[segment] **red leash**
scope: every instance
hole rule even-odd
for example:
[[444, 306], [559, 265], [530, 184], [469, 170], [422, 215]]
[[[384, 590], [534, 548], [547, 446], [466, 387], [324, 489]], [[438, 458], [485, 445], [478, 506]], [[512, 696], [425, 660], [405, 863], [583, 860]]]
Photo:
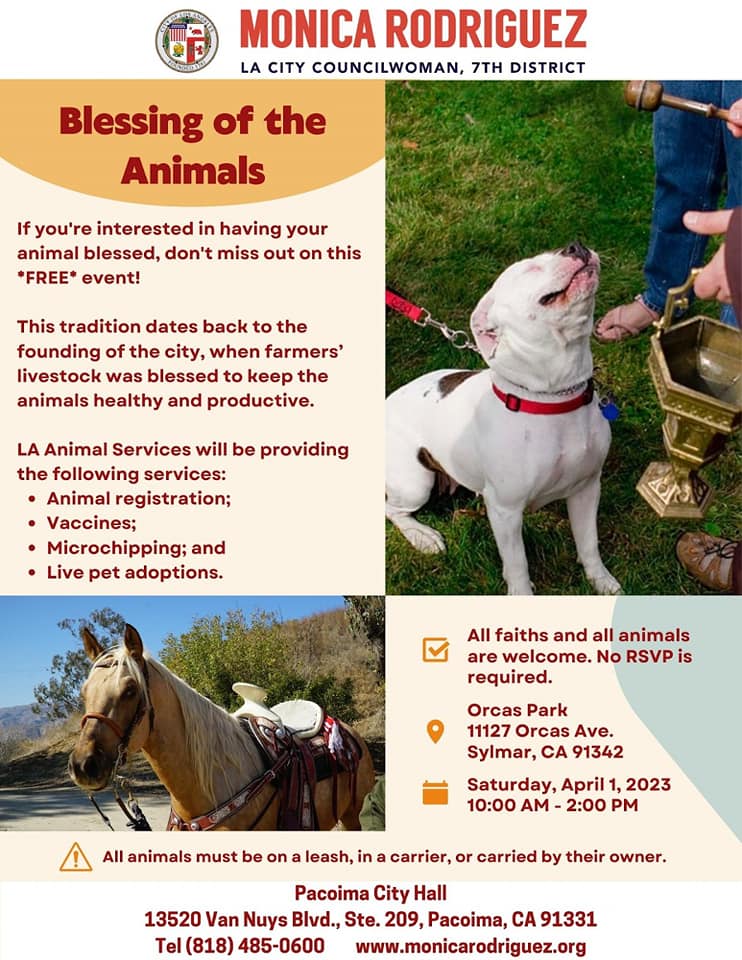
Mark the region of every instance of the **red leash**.
[[386, 306], [405, 316], [418, 326], [432, 326], [439, 330], [442, 334], [456, 350], [469, 349], [479, 353], [477, 346], [472, 342], [467, 332], [459, 330], [453, 330], [443, 323], [434, 319], [428, 310], [416, 305], [400, 294], [390, 288], [386, 288], [385, 297]]
[[407, 317], [416, 324], [425, 313], [429, 318], [430, 314], [421, 307], [415, 305], [398, 293], [387, 287], [385, 294], [385, 301], [387, 306], [399, 313]]

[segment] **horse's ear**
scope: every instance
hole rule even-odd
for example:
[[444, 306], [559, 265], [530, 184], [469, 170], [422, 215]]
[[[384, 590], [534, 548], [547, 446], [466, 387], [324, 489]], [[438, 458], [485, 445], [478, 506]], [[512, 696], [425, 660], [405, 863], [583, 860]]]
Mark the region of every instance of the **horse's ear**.
[[104, 648], [92, 633], [87, 627], [83, 627], [81, 631], [81, 637], [85, 651], [90, 660], [93, 661], [103, 652]]
[[139, 633], [131, 624], [126, 624], [124, 635], [124, 645], [129, 654], [136, 660], [141, 660], [143, 657], [143, 643]]

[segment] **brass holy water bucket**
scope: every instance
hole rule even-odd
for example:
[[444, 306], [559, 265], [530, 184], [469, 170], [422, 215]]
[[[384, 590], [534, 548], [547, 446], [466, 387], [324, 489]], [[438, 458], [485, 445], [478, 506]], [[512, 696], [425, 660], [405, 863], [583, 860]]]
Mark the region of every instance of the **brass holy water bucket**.
[[742, 331], [705, 316], [698, 316], [673, 324], [674, 312], [687, 310], [690, 290], [699, 271], [694, 269], [683, 286], [669, 289], [664, 314], [654, 325], [658, 331], [651, 337], [649, 367], [660, 404], [666, 415], [663, 425], [663, 441], [670, 461], [654, 462], [648, 466], [637, 485], [637, 490], [660, 517], [695, 519], [704, 517], [713, 496], [711, 488], [698, 471], [719, 456], [729, 436], [738, 431], [742, 422]]

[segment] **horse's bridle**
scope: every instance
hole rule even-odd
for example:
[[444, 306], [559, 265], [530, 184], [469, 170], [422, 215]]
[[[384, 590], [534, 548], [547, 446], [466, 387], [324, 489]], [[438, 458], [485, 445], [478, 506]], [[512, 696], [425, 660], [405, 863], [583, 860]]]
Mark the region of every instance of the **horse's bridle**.
[[[97, 720], [110, 728], [119, 739], [118, 753], [112, 776], [116, 774], [118, 767], [126, 762], [126, 752], [133, 733], [145, 715], [149, 713], [150, 732], [154, 727], [154, 709], [149, 694], [149, 673], [146, 660], [142, 659], [141, 668], [145, 683], [145, 689], [140, 695], [136, 710], [126, 729], [122, 728], [113, 718], [99, 712], [91, 712], [84, 714], [81, 720], [80, 728], [83, 729], [88, 720]], [[112, 667], [118, 664], [116, 660], [106, 663], [97, 662], [112, 651], [107, 651], [94, 663], [94, 668], [103, 668]]]
[[[108, 782], [112, 784], [112, 792], [117, 803], [127, 818], [127, 825], [137, 831], [151, 831], [151, 827], [133, 796], [130, 788], [128, 798], [131, 809], [126, 804], [120, 795], [117, 783], [118, 769], [126, 763], [128, 745], [135, 730], [146, 713], [149, 713], [150, 733], [154, 726], [154, 710], [149, 693], [149, 673], [146, 661], [143, 658], [141, 667], [146, 689], [140, 695], [136, 711], [125, 730], [112, 718], [97, 712], [89, 712], [82, 717], [80, 727], [83, 728], [88, 720], [97, 720], [110, 728], [119, 739], [116, 759]], [[87, 796], [109, 829], [114, 830], [113, 825], [96, 801], [92, 793]], [[99, 663], [112, 651], [105, 651], [96, 660], [93, 667], [113, 667], [118, 662], [114, 659], [109, 663]], [[149, 701], [149, 710], [146, 709]]]

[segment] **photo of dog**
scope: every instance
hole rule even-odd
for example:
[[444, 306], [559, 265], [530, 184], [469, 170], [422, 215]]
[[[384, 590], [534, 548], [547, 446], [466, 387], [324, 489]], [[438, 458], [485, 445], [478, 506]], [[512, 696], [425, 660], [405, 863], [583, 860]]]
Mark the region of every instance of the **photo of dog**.
[[597, 521], [601, 471], [610, 443], [610, 426], [601, 413], [592, 382], [591, 336], [595, 296], [600, 270], [599, 257], [578, 242], [522, 261], [504, 271], [480, 301], [471, 318], [472, 333], [489, 370], [469, 371], [444, 370], [427, 374], [395, 391], [387, 400], [386, 515], [416, 549], [430, 554], [446, 549], [441, 534], [414, 519], [413, 513], [427, 501], [438, 476], [451, 492], [460, 484], [482, 496], [503, 565], [503, 575], [511, 595], [532, 593], [521, 529], [523, 513], [564, 498], [579, 558], [595, 591], [604, 594], [617, 594], [621, 587], [603, 564], [598, 550]]
[[[387, 190], [386, 591], [392, 595], [479, 595], [702, 594], [713, 588], [690, 575], [675, 545], [702, 528], [711, 544], [736, 542], [742, 530], [739, 447], [730, 441], [702, 471], [713, 494], [703, 515], [659, 514], [640, 485], [651, 468], [667, 460], [665, 414], [648, 365], [657, 329], [636, 296], [643, 289], [648, 251], [654, 250], [655, 160], [652, 131], [666, 105], [651, 113], [628, 108], [622, 81], [391, 81], [387, 87]], [[672, 322], [707, 317], [718, 324], [721, 305], [689, 298]], [[601, 332], [617, 311], [623, 316], [640, 312], [642, 324], [611, 340]], [[697, 136], [723, 129], [722, 121], [704, 116]], [[714, 245], [697, 248], [700, 263], [713, 257]]]

